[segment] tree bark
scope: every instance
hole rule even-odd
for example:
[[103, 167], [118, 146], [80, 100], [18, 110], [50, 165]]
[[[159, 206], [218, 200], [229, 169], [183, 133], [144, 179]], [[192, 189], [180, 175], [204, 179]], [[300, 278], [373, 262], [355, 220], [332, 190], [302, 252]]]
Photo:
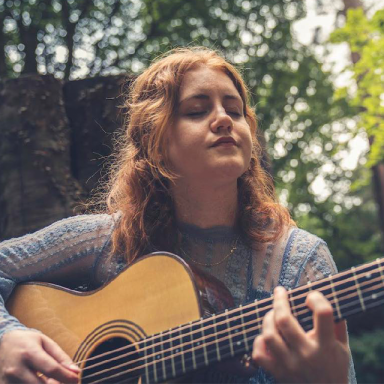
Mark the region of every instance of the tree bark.
[[112, 141], [114, 132], [122, 126], [125, 115], [122, 111], [123, 100], [122, 93], [124, 85], [128, 86], [129, 80], [125, 76], [99, 77], [67, 82], [63, 87], [66, 112], [71, 126], [71, 168], [73, 176], [79, 181], [87, 195], [96, 187], [103, 173], [103, 168], [112, 150], [113, 145]]
[[85, 208], [84, 202], [90, 195], [91, 190], [99, 183], [105, 159], [111, 154], [113, 133], [122, 125], [126, 114], [123, 108], [123, 87], [129, 84], [124, 76], [101, 77], [64, 83], [50, 76], [30, 75], [11, 80], [0, 80], [0, 240], [17, 236], [34, 231], [62, 218], [83, 212]]
[[81, 188], [71, 174], [69, 165], [70, 161], [70, 129], [63, 104], [62, 93], [62, 82], [50, 76], [33, 75], [14, 79], [5, 80], [0, 83], [0, 193], [0, 239], [18, 236], [45, 226], [59, 219], [73, 214], [73, 209], [78, 202], [81, 195]]

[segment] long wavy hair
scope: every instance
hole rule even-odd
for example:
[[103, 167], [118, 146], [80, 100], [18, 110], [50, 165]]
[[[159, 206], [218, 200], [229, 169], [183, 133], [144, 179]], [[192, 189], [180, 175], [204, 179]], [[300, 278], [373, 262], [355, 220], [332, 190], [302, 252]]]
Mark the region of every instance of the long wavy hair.
[[125, 255], [127, 262], [131, 262], [150, 250], [171, 251], [177, 249], [178, 240], [174, 207], [169, 185], [177, 175], [173, 174], [168, 160], [165, 142], [165, 134], [172, 125], [179, 98], [180, 87], [185, 73], [198, 65], [225, 72], [233, 82], [243, 101], [244, 107], [244, 114], [252, 132], [253, 148], [249, 169], [238, 180], [238, 207], [237, 226], [244, 239], [250, 246], [255, 247], [259, 244], [275, 240], [282, 235], [285, 227], [293, 223], [287, 209], [277, 202], [272, 179], [260, 164], [262, 149], [257, 138], [257, 121], [255, 113], [249, 105], [249, 93], [239, 72], [218, 53], [212, 50], [200, 47], [176, 49], [171, 51], [157, 60], [134, 81], [127, 96], [126, 105], [128, 111], [126, 124], [118, 139], [119, 147], [109, 181], [107, 200], [107, 209], [110, 214], [118, 213], [118, 219], [112, 235], [112, 254], [118, 252]]

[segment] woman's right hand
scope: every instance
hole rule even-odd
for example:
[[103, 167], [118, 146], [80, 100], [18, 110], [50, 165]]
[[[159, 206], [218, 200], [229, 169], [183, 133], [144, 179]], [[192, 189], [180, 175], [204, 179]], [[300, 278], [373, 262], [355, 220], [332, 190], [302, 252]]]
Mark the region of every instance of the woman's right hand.
[[6, 333], [3, 337], [0, 344], [0, 384], [17, 383], [22, 383], [35, 384], [47, 383], [51, 384], [59, 382], [64, 383], [77, 383], [80, 370], [71, 360], [69, 356], [52, 340], [48, 337], [35, 331], [21, 330], [16, 330]]

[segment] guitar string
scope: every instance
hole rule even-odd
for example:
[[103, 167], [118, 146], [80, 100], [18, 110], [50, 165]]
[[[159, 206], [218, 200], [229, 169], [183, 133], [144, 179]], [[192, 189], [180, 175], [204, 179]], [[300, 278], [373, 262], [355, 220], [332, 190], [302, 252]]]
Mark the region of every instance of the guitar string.
[[[212, 338], [212, 336], [206, 336], [199, 339], [182, 344], [181, 346], [188, 346], [197, 342], [205, 339]], [[88, 368], [93, 368], [97, 365], [101, 365], [112, 360], [121, 359], [119, 358], [127, 357], [127, 355], [121, 355], [119, 357], [99, 363], [93, 365]], [[123, 364], [125, 365], [138, 362], [138, 361], [143, 360], [149, 357], [152, 357], [160, 353], [153, 353], [155, 354], [145, 356], [147, 357], [131, 361], [129, 363]], [[259, 318], [255, 318], [255, 319], [243, 324], [246, 325], [261, 323]], [[308, 309], [303, 309], [302, 311], [297, 313], [297, 318], [301, 315], [309, 312]], [[234, 326], [228, 330], [232, 330], [240, 328], [244, 328], [242, 324]], [[356, 303], [347, 303], [341, 308], [344, 309], [350, 306], [354, 306]], [[344, 296], [344, 299], [348, 299], [356, 297], [353, 293], [347, 296]], [[192, 349], [184, 351], [174, 355], [176, 356], [181, 353], [191, 352], [192, 350], [197, 347], [193, 347]], [[162, 351], [162, 353], [171, 351], [176, 348], [174, 347]], [[221, 331], [216, 333], [216, 335], [224, 333], [227, 333], [227, 329]], [[200, 348], [204, 348], [203, 343], [198, 346]], [[306, 322], [310, 317], [301, 320]], [[161, 358], [155, 362], [162, 362]], [[239, 334], [231, 336], [234, 337], [239, 336], [237, 335]], [[370, 290], [375, 289], [374, 287]], [[380, 282], [379, 286], [382, 284]], [[139, 350], [135, 352], [140, 352]], [[333, 309], [336, 311], [336, 308]], [[224, 339], [219, 339], [222, 340]]]
[[[102, 383], [106, 382], [103, 380], [108, 379], [115, 378], [122, 375], [122, 374], [126, 374], [128, 372], [124, 372], [116, 374], [106, 377], [108, 378], [103, 378], [99, 380], [90, 382], [89, 384], [95, 384]], [[223, 360], [227, 358], [231, 357], [231, 353], [228, 351], [226, 354], [225, 352], [221, 355], [223, 356]], [[143, 375], [139, 373], [138, 375], [128, 377], [131, 379], [138, 379], [142, 377]], [[367, 307], [369, 310], [372, 306], [367, 305]], [[384, 303], [384, 300], [383, 300], [379, 303]], [[166, 378], [167, 381], [169, 378]], [[170, 378], [173, 379], [172, 376]], [[373, 307], [375, 306], [374, 304]], [[189, 361], [191, 360], [190, 358]]]
[[[192, 348], [193, 349], [185, 350], [172, 356], [167, 356], [150, 363], [144, 364], [146, 366], [158, 363], [169, 359], [182, 353], [184, 354], [199, 349], [204, 348], [208, 345], [230, 339], [239, 336], [239, 334], [214, 340], [209, 343], [201, 344], [196, 347], [193, 344], [200, 340], [204, 340], [213, 337], [211, 336], [206, 336], [202, 338], [192, 341], [188, 343], [184, 343], [184, 345], [192, 345]], [[156, 352], [155, 354], [147, 356], [146, 357], [130, 361], [126, 363], [118, 365], [118, 366], [98, 372], [92, 375], [88, 375], [87, 378], [96, 375], [107, 372], [111, 370], [123, 367], [147, 358], [157, 354]], [[255, 320], [247, 323], [238, 325], [234, 327], [228, 329], [229, 330], [237, 329], [242, 328], [251, 324], [258, 323], [260, 319], [256, 318]], [[353, 298], [359, 296], [352, 293], [351, 294], [344, 296], [343, 300]], [[308, 313], [307, 308], [295, 315], [298, 317], [302, 314]], [[344, 309], [348, 307], [356, 303], [348, 303], [340, 308]], [[311, 316], [306, 318], [302, 319], [302, 323], [312, 318]], [[162, 351], [162, 354], [173, 350], [174, 346], [173, 348]], [[377, 285], [370, 288], [371, 291], [376, 289]], [[255, 329], [260, 329], [261, 326], [257, 325]], [[224, 332], [227, 333], [227, 330], [216, 333], [219, 334]], [[127, 356], [123, 355], [118, 357], [119, 359]], [[104, 363], [109, 362], [116, 359], [110, 359], [112, 360], [102, 362]], [[144, 366], [142, 366], [134, 369], [140, 369]], [[382, 286], [382, 283], [379, 283], [378, 286]], [[245, 334], [245, 330], [243, 330], [242, 334]], [[91, 367], [95, 367], [97, 365], [92, 365]], [[336, 307], [332, 310], [336, 311]], [[335, 302], [337, 301], [335, 298]]]
[[[138, 375], [134, 376], [129, 375], [130, 379], [137, 378], [141, 377], [143, 374], [142, 369], [151, 365], [155, 365], [154, 369], [158, 370], [156, 364], [169, 359], [174, 356], [168, 356], [166, 357], [134, 368], [130, 369], [108, 376], [96, 381], [92, 381], [91, 384], [95, 384], [129, 373], [139, 370]], [[125, 363], [110, 369], [109, 368], [91, 375], [86, 376], [87, 380], [88, 379], [103, 373], [107, 373], [117, 368], [121, 368], [127, 365], [129, 363]], [[202, 348], [202, 344], [197, 347], [193, 347], [187, 351], [183, 351], [184, 355], [187, 352], [193, 353], [194, 351]], [[225, 341], [229, 339], [225, 337], [216, 341], [216, 340], [206, 344], [211, 346], [213, 343]], [[244, 340], [253, 341], [255, 335], [248, 336], [245, 334]], [[262, 327], [259, 325], [248, 329], [248, 331], [257, 331]], [[225, 352], [222, 355], [224, 359], [227, 357], [236, 356], [230, 352], [224, 356]], [[369, 302], [366, 306], [368, 309], [377, 304], [373, 302], [370, 306]], [[311, 321], [312, 317], [307, 317], [301, 322]], [[185, 360], [187, 364], [191, 362], [194, 358], [189, 358]], [[351, 311], [343, 316], [347, 316], [354, 313], [354, 311]], [[344, 310], [350, 303], [341, 308]], [[384, 303], [384, 299], [382, 299], [380, 303]], [[165, 378], [164, 376], [164, 380], [168, 379], [171, 377]], [[172, 373], [171, 378], [174, 377]], [[336, 312], [336, 309], [333, 310]], [[248, 337], [246, 340], [245, 337]], [[209, 354], [212, 354], [210, 351]]]
[[[273, 297], [250, 303], [239, 308], [229, 310], [225, 313], [219, 314], [208, 318], [204, 318], [200, 323], [186, 324], [179, 328], [161, 333], [161, 337], [167, 336], [168, 333], [176, 332], [174, 330], [180, 331], [193, 325], [202, 324], [215, 318], [223, 317], [223, 321], [207, 326], [208, 327], [198, 329], [183, 335], [178, 335], [165, 341], [170, 342], [182, 339], [184, 337], [189, 336], [201, 331], [207, 330], [216, 326], [225, 324], [228, 320], [224, 317], [235, 312], [239, 312], [239, 316], [245, 316], [240, 312], [246, 309], [254, 309], [250, 307], [261, 307], [262, 303], [271, 302]], [[84, 362], [87, 362], [101, 358], [113, 353], [120, 352], [127, 349], [138, 346], [149, 341], [156, 337], [150, 337], [133, 343], [128, 346], [121, 347], [112, 351], [109, 351], [99, 355], [77, 362], [78, 365]], [[290, 294], [289, 301], [292, 302], [305, 297], [309, 292], [305, 290], [308, 286], [302, 286], [288, 292], [291, 294], [304, 289], [305, 291], [300, 295], [293, 297]], [[164, 344], [164, 342], [159, 342], [143, 348], [136, 349], [126, 355], [135, 354], [137, 350], [142, 351]], [[347, 282], [350, 282], [356, 278], [362, 277], [362, 274], [353, 276], [346, 280], [334, 282], [334, 286], [342, 285]], [[373, 271], [368, 271], [368, 273], [375, 273], [384, 271], [384, 267], [380, 266]], [[306, 307], [305, 303], [302, 303], [297, 306], [292, 306], [292, 311], [302, 307]], [[258, 309], [268, 310], [272, 308], [272, 304]], [[320, 291], [330, 289], [329, 287], [323, 287], [317, 291]], [[335, 276], [331, 276], [325, 279], [330, 280]], [[373, 281], [371, 280], [363, 284], [366, 285]], [[364, 265], [366, 268], [372, 265]], [[348, 287], [348, 289], [354, 289], [354, 287]], [[326, 282], [323, 278], [322, 284]], [[363, 274], [367, 275], [367, 270]], [[338, 293], [342, 293], [346, 291], [344, 290]], [[153, 336], [159, 337], [158, 334]], [[340, 275], [336, 276], [340, 278]], [[376, 263], [374, 262], [370, 264]], [[350, 272], [350, 270], [346, 272]]]
[[[112, 358], [108, 360], [102, 360], [102, 361], [91, 365], [83, 369], [83, 371], [94, 368], [103, 364], [145, 351], [145, 349], [139, 349]], [[212, 337], [212, 335], [206, 335], [202, 332], [203, 336], [190, 342], [185, 342], [162, 350], [162, 353], [171, 352], [176, 349], [181, 348], [187, 345], [206, 340]], [[291, 308], [296, 311], [296, 317], [298, 317], [302, 314], [308, 312], [308, 307], [303, 302]], [[231, 328], [227, 327], [224, 329], [215, 333], [217, 335], [243, 327], [243, 325], [241, 324]], [[157, 352], [135, 360], [131, 361], [133, 363], [153, 357], [159, 353]], [[225, 322], [212, 324], [211, 326], [199, 330], [195, 330], [194, 333], [200, 332], [215, 326], [227, 324]], [[355, 291], [354, 291], [348, 295], [343, 296], [342, 300], [353, 298], [358, 296], [354, 295]], [[244, 323], [244, 327], [246, 325], [264, 321], [257, 316], [253, 322]], [[227, 320], [229, 323], [246, 316], [243, 314]], [[369, 281], [365, 284], [361, 284], [362, 287], [381, 279], [379, 277]], [[339, 300], [330, 293], [331, 298], [330, 302], [333, 304]], [[338, 292], [341, 293], [349, 292], [351, 287], [349, 287]], [[269, 306], [262, 309], [266, 312], [272, 307]], [[171, 345], [170, 339], [163, 342], [163, 344], [168, 343]], [[303, 311], [299, 312], [296, 310], [303, 308]], [[159, 343], [151, 347], [162, 345]], [[379, 286], [384, 283], [379, 282]], [[252, 316], [252, 314], [248, 314], [247, 316]], [[183, 336], [188, 336], [191, 334], [187, 334]], [[298, 298], [292, 299], [291, 302]], [[354, 306], [354, 303], [350, 304]], [[115, 353], [118, 350], [114, 350]], [[237, 335], [232, 336], [236, 337]]]
[[[158, 333], [154, 335], [138, 341], [128, 346], [121, 347], [111, 352], [106, 352], [102, 354], [98, 355], [98, 357], [88, 358], [88, 360], [79, 361], [77, 364], [91, 360], [111, 354], [122, 350], [127, 349], [133, 346], [135, 347], [160, 337], [166, 336], [175, 332], [175, 329], [171, 329], [163, 332], [159, 335]], [[294, 300], [304, 297], [309, 293], [306, 290], [309, 286], [315, 290], [320, 290], [315, 287], [322, 284], [336, 276], [328, 276], [330, 277], [302, 286], [301, 286], [289, 291], [290, 294], [300, 292], [298, 291], [303, 290], [302, 294], [295, 297]], [[201, 324], [208, 321], [214, 317], [216, 318], [224, 316], [227, 314], [232, 314], [237, 311], [241, 311], [245, 309], [249, 309], [255, 305], [256, 301], [242, 306], [241, 308], [234, 308], [229, 310], [225, 313], [215, 315], [211, 317], [202, 319], [199, 320]], [[355, 271], [363, 270], [363, 267], [368, 268], [381, 261], [378, 259], [375, 261], [356, 268]], [[259, 306], [269, 301], [270, 303], [271, 298], [261, 300], [257, 301], [256, 306]], [[336, 287], [352, 280], [342, 280], [344, 281], [333, 282], [334, 286]], [[176, 328], [179, 332], [191, 326], [190, 324], [186, 324]], [[338, 274], [336, 277], [342, 276], [352, 272], [349, 270]], [[375, 271], [380, 270], [380, 272], [384, 270], [380, 264], [380, 267], [376, 267]], [[168, 340], [170, 341], [175, 340], [181, 338], [178, 336], [175, 337]], [[375, 273], [372, 271], [368, 271], [368, 273]], [[160, 344], [153, 344], [152, 347]], [[141, 349], [144, 350], [151, 347]], [[358, 278], [362, 276], [359, 274]], [[192, 332], [192, 334], [198, 332]], [[211, 328], [212, 326], [207, 327]], [[271, 297], [273, 298], [273, 294]]]

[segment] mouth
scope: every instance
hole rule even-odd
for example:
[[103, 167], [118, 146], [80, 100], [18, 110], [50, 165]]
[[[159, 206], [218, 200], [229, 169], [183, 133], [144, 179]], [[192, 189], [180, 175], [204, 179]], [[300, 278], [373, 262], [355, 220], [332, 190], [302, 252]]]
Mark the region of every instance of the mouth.
[[232, 137], [226, 136], [227, 137], [222, 137], [215, 141], [212, 147], [221, 146], [237, 146], [237, 144], [236, 140]]

